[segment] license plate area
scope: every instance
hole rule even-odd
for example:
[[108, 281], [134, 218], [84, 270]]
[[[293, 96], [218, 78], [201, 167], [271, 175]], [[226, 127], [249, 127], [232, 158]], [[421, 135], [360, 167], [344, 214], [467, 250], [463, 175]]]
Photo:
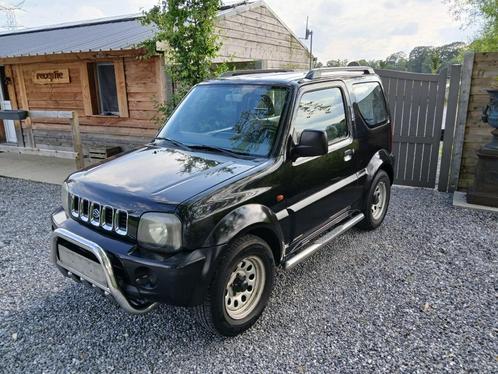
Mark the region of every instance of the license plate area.
[[108, 289], [105, 274], [101, 264], [71, 250], [63, 245], [59, 244], [57, 245], [58, 252], [58, 263], [63, 267], [74, 274], [77, 275], [103, 289]]

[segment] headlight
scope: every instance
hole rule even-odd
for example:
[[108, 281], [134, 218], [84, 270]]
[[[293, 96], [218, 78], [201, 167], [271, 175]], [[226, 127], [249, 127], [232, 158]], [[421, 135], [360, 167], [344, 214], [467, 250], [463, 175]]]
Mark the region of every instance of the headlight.
[[146, 213], [142, 215], [139, 223], [137, 239], [140, 246], [147, 249], [171, 253], [181, 248], [182, 235], [181, 228], [181, 222], [175, 215], [162, 213]]
[[64, 182], [61, 189], [61, 194], [62, 206], [67, 216], [70, 216], [69, 211], [69, 193], [68, 186], [67, 182]]

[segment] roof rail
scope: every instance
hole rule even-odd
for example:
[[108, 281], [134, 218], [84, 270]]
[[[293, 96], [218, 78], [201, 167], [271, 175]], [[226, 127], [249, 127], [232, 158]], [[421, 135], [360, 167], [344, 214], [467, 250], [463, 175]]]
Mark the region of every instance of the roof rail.
[[283, 69], [252, 69], [248, 70], [239, 70], [229, 71], [224, 73], [219, 77], [228, 77], [245, 75], [249, 75], [267, 73], [275, 73], [288, 72], [292, 72], [295, 70]]
[[305, 78], [310, 79], [314, 79], [321, 78], [323, 73], [349, 72], [360, 72], [365, 75], [370, 74], [375, 74], [374, 70], [370, 67], [366, 66], [350, 66], [346, 67], [334, 67], [318, 68], [310, 70], [306, 75]]

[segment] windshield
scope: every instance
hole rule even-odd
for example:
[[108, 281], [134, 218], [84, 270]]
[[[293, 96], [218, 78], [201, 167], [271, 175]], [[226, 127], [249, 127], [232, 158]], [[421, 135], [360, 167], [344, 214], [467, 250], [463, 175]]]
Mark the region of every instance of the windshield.
[[159, 134], [158, 138], [165, 138], [191, 146], [203, 146], [213, 148], [220, 148], [242, 154], [256, 156], [268, 156], [274, 142], [287, 96], [288, 88], [260, 85], [231, 85], [214, 84], [212, 85], [201, 85], [194, 88], [167, 122]]

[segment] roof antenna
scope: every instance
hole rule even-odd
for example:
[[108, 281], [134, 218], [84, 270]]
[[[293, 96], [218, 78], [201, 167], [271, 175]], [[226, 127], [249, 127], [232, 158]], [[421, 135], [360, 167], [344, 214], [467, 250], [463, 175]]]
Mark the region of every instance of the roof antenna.
[[0, 12], [5, 13], [7, 22], [5, 26], [0, 26], [0, 28], [4, 28], [8, 30], [15, 30], [19, 28], [24, 27], [17, 24], [16, 11], [25, 11], [22, 7], [26, 1], [24, 0], [14, 5], [7, 4], [3, 2], [0, 2]]
[[310, 71], [313, 67], [313, 32], [309, 27], [309, 16], [307, 16], [306, 23], [305, 40], [311, 39], [310, 40], [310, 58], [309, 65]]

